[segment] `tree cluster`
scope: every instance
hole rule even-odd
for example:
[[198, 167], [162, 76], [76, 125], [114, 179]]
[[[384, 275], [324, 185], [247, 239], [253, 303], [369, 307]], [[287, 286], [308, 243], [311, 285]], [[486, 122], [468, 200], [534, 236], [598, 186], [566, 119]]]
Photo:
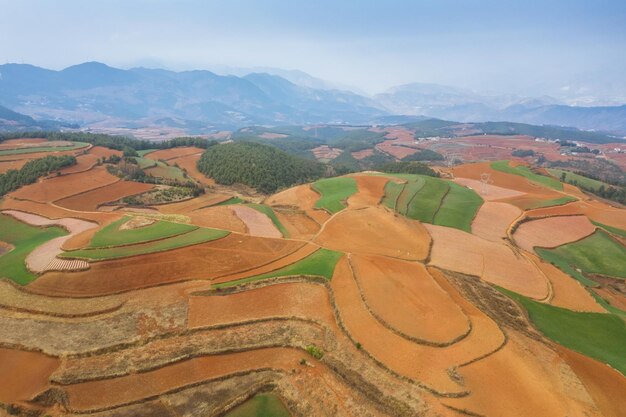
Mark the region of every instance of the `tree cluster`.
[[439, 173], [435, 171], [425, 164], [420, 162], [406, 162], [397, 162], [384, 164], [377, 167], [378, 171], [389, 173], [417, 174], [425, 175], [435, 177], [440, 177]]
[[69, 155], [63, 155], [61, 156], [49, 156], [29, 161], [19, 170], [12, 169], [3, 174], [0, 174], [0, 196], [15, 190], [19, 187], [33, 183], [39, 178], [47, 175], [62, 168], [76, 164], [76, 157]]

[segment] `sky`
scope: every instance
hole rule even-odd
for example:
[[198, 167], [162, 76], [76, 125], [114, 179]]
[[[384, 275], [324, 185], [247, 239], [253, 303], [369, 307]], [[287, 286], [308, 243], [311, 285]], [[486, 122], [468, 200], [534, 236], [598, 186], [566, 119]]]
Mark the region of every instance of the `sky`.
[[302, 70], [317, 77], [346, 85], [352, 85], [369, 93], [377, 93], [395, 85], [413, 82], [438, 83], [487, 92], [538, 93], [575, 87], [581, 83], [594, 84], [598, 91], [626, 87], [626, 0], [405, 0], [307, 0], [199, 0], [177, 1], [145, 0], [0, 0], [0, 63], [10, 62], [25, 63], [56, 69], [87, 61], [99, 61], [117, 67], [127, 68], [140, 65], [178, 70], [210, 68], [215, 65], [242, 67], [272, 67]]

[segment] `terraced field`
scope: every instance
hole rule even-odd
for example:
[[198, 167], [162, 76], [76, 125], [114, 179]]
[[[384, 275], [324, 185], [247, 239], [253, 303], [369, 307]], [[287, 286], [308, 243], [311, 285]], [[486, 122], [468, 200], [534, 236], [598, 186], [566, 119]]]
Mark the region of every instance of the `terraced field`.
[[[523, 417], [567, 415], [593, 417], [616, 416], [626, 407], [626, 376], [625, 272], [620, 210], [582, 199], [570, 205], [527, 210], [523, 205], [530, 200], [552, 205], [551, 200], [578, 195], [570, 187], [559, 193], [525, 167], [484, 163], [453, 168], [454, 179], [419, 175], [360, 173], [303, 184], [267, 197], [243, 188], [215, 185], [207, 178], [205, 194], [177, 203], [137, 207], [67, 204], [82, 195], [97, 197], [119, 183], [101, 166], [89, 167], [19, 189], [0, 201], [0, 208], [45, 216], [37, 227], [0, 213], [0, 275], [10, 279], [0, 282], [0, 408], [18, 415], [120, 417], [145, 416], [390, 416], [457, 417], [461, 415]], [[86, 269], [29, 271], [26, 257], [43, 249], [50, 240], [69, 237], [62, 228], [44, 226], [67, 219], [92, 225], [59, 245], [64, 262], [84, 262]], [[187, 147], [141, 153], [142, 160], [192, 161], [199, 149]], [[479, 175], [489, 169], [495, 181], [483, 193]]]
[[492, 168], [499, 171], [523, 177], [531, 181], [559, 191], [563, 191], [563, 185], [557, 179], [532, 172], [528, 167], [521, 165], [514, 167], [510, 165], [509, 161], [504, 160], [491, 163]]

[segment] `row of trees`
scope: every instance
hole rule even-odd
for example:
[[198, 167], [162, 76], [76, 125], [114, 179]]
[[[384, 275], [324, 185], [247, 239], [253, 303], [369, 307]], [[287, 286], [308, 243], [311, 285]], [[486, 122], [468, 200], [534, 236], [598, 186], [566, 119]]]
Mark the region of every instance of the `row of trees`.
[[325, 170], [322, 164], [290, 155], [274, 147], [250, 142], [237, 142], [208, 148], [204, 153], [196, 165], [200, 171], [220, 184], [229, 185], [240, 183], [254, 188], [263, 193], [271, 193], [280, 188], [312, 181], [323, 176]]
[[12, 169], [3, 174], [0, 174], [0, 197], [22, 186], [34, 183], [40, 177], [45, 176], [62, 168], [76, 164], [76, 157], [69, 155], [63, 155], [61, 156], [47, 156], [43, 158], [32, 160], [28, 162], [19, 170]]
[[217, 141], [198, 137], [181, 137], [163, 141], [147, 141], [124, 136], [115, 136], [104, 134], [99, 134], [84, 132], [64, 132], [42, 131], [37, 131], [33, 132], [17, 132], [5, 133], [0, 135], [0, 142], [8, 139], [27, 138], [42, 138], [50, 140], [61, 140], [85, 142], [95, 145], [117, 150], [125, 150], [168, 149], [176, 147], [189, 146], [199, 147], [205, 149], [218, 143]]
[[417, 174], [425, 175], [439, 178], [440, 174], [432, 169], [427, 165], [423, 163], [419, 162], [407, 162], [403, 161], [401, 162], [396, 162], [384, 164], [377, 167], [376, 170], [383, 172], [390, 173]]

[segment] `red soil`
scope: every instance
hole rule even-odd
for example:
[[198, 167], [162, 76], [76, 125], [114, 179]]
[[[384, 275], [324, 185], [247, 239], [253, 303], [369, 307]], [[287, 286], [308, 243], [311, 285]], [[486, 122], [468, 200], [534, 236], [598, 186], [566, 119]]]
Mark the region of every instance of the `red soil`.
[[98, 212], [78, 212], [70, 211], [61, 207], [52, 205], [47, 203], [39, 203], [27, 200], [15, 200], [11, 198], [6, 198], [0, 202], [0, 208], [4, 210], [9, 210], [9, 209], [38, 214], [51, 219], [55, 219], [69, 217], [79, 218], [96, 222], [100, 224], [107, 224], [110, 222], [120, 218], [121, 214]]
[[310, 283], [283, 283], [227, 295], [220, 295], [219, 292], [209, 296], [192, 296], [189, 300], [188, 327], [193, 328], [235, 323], [264, 318], [281, 317], [296, 317], [316, 320], [327, 324], [334, 328], [334, 318], [326, 288], [322, 285]]
[[71, 385], [65, 388], [69, 395], [71, 408], [83, 411], [108, 407], [128, 403], [161, 394], [182, 387], [244, 371], [251, 371], [262, 368], [272, 368], [290, 372], [292, 368], [297, 368], [301, 358], [307, 355], [303, 352], [294, 349], [280, 348], [269, 348], [237, 353], [201, 357], [181, 362], [155, 370], [112, 379], [93, 381]]
[[47, 141], [47, 139], [41, 138], [20, 138], [16, 139], [8, 139], [0, 143], [0, 149], [9, 149], [29, 147], [36, 146], [41, 146], [40, 144]]
[[585, 216], [565, 216], [563, 217], [551, 217], [525, 222], [520, 225], [513, 236], [518, 246], [531, 253], [535, 247], [553, 248], [561, 245], [579, 240], [593, 233], [596, 228]]
[[21, 188], [10, 194], [12, 198], [25, 199], [40, 202], [51, 202], [117, 182], [119, 178], [109, 174], [104, 166], [99, 166], [87, 172], [70, 175], [50, 178]]
[[243, 221], [246, 225], [247, 233], [253, 236], [275, 238], [281, 238], [282, 234], [276, 227], [268, 216], [250, 207], [239, 205], [230, 206], [239, 219]]
[[369, 207], [363, 209], [342, 211], [325, 224], [322, 230], [315, 240], [320, 245], [327, 248], [340, 251], [367, 254], [377, 254], [411, 260], [424, 260], [427, 256], [430, 243], [430, 237], [422, 224], [417, 221], [398, 216], [381, 207]]
[[390, 155], [398, 159], [402, 159], [419, 151], [419, 149], [400, 145], [397, 140], [386, 140], [380, 143], [375, 146], [376, 149], [380, 151]]
[[17, 170], [18, 170], [30, 160], [28, 159], [19, 159], [21, 160], [7, 161], [0, 161], [0, 174], [6, 173], [8, 171], [12, 169]]
[[4, 376], [0, 381], [0, 402], [5, 403], [13, 403], [19, 401], [24, 402], [29, 400], [47, 388], [49, 384], [48, 381], [49, 377], [60, 364], [60, 359], [54, 358], [35, 352], [30, 352], [12, 349], [0, 348], [0, 375]]
[[489, 353], [502, 344], [504, 340], [503, 334], [493, 322], [479, 310], [462, 300], [456, 301], [470, 318], [474, 326], [472, 332], [465, 339], [451, 346], [440, 348], [416, 344], [392, 332], [375, 319], [365, 308], [346, 257], [338, 262], [331, 284], [341, 319], [352, 338], [360, 343], [365, 351], [397, 373], [422, 382], [429, 387], [440, 392], [459, 392], [465, 390], [450, 378], [447, 371], [450, 368]]
[[215, 228], [241, 233], [246, 233], [247, 229], [245, 224], [235, 213], [231, 207], [227, 206], [215, 206], [197, 210], [187, 214], [193, 224], [204, 227]]
[[579, 282], [563, 272], [552, 264], [543, 261], [537, 256], [533, 254], [529, 254], [530, 259], [536, 264], [549, 280], [552, 286], [553, 295], [550, 300], [550, 304], [576, 311], [583, 311], [605, 313], [604, 308], [600, 306], [586, 289]]
[[295, 263], [303, 259], [319, 249], [317, 246], [308, 243], [296, 248], [295, 246], [294, 251], [279, 259], [273, 260], [266, 264], [250, 269], [241, 269], [227, 275], [221, 276], [213, 280], [214, 283], [219, 283], [231, 281], [254, 276], [278, 270]]
[[468, 397], [445, 400], [445, 403], [461, 409], [466, 409], [479, 415], [517, 417], [558, 416], [601, 416], [595, 409], [594, 405], [575, 375], [558, 355], [543, 344], [510, 331], [509, 342], [499, 351], [487, 358], [462, 368], [462, 373], [466, 388], [472, 392]]
[[480, 180], [482, 173], [490, 173], [494, 186], [515, 190], [524, 193], [532, 193], [550, 196], [554, 194], [562, 195], [557, 193], [552, 190], [537, 184], [533, 183], [521, 176], [506, 173], [492, 169], [489, 162], [468, 164], [455, 167], [452, 169], [455, 177], [467, 178], [471, 179]]
[[299, 207], [305, 211], [307, 215], [317, 222], [318, 224], [323, 225], [331, 216], [324, 210], [318, 210], [314, 208], [317, 201], [321, 196], [313, 190], [309, 184], [304, 184], [280, 192], [269, 197], [265, 202], [270, 205]]
[[[459, 184], [466, 186], [474, 190], [486, 201], [491, 201], [520, 196], [524, 195], [524, 193], [519, 191], [500, 187], [490, 184], [483, 185], [483, 184], [480, 180], [464, 178], [455, 178], [454, 181]], [[485, 192], [482, 192], [484, 188]]]
[[349, 197], [347, 201], [350, 208], [356, 208], [366, 206], [377, 206], [383, 197], [385, 192], [385, 186], [388, 182], [388, 178], [381, 176], [358, 175], [353, 177], [356, 180], [358, 192]]
[[189, 176], [202, 184], [207, 186], [211, 186], [215, 184], [215, 180], [208, 178], [202, 173], [198, 170], [197, 166], [197, 162], [200, 158], [202, 154], [192, 154], [190, 155], [184, 156], [173, 159], [168, 162], [172, 165], [177, 164], [181, 168], [185, 170]]
[[374, 150], [371, 148], [369, 149], [367, 149], [355, 152], [352, 152], [352, 155], [355, 159], [360, 160], [365, 159], [365, 158], [373, 155], [374, 154]]
[[434, 243], [431, 253], [430, 264], [446, 269], [480, 277], [484, 280], [536, 299], [544, 299], [548, 294], [548, 287], [546, 279], [534, 264], [525, 258], [517, 254], [509, 247], [503, 243], [488, 241], [455, 229], [439, 226], [426, 224], [425, 226], [433, 238]]
[[528, 211], [527, 215], [532, 217], [553, 216], [573, 214], [583, 214], [592, 220], [604, 224], [626, 230], [626, 217], [623, 209], [613, 207], [601, 202], [593, 200], [587, 201], [579, 201], [570, 203], [566, 205], [532, 210]]
[[181, 214], [186, 215], [198, 210], [212, 206], [231, 198], [230, 195], [219, 193], [208, 192], [195, 198], [179, 202], [159, 205], [157, 207], [160, 212], [168, 214]]
[[52, 272], [46, 273], [28, 286], [33, 292], [50, 295], [88, 296], [105, 295], [163, 284], [197, 279], [208, 280], [245, 269], [263, 265], [294, 251], [302, 243], [280, 239], [268, 239], [239, 235], [230, 235], [219, 240], [169, 251], [115, 260], [92, 263], [90, 270], [68, 274]]
[[177, 147], [175, 148], [158, 150], [145, 155], [149, 159], [157, 160], [161, 159], [166, 161], [171, 159], [178, 158], [183, 156], [197, 154], [201, 154], [204, 150], [200, 148], [194, 147]]
[[287, 210], [281, 211], [275, 210], [276, 214], [279, 220], [287, 230], [290, 238], [310, 240], [320, 229], [320, 225], [306, 214], [306, 213], [295, 210]]
[[107, 186], [89, 191], [56, 201], [55, 204], [71, 210], [82, 211], [96, 211], [100, 205], [110, 202], [116, 201], [125, 197], [142, 193], [151, 190], [154, 186], [150, 184], [140, 183], [122, 180]]
[[[469, 331], [469, 320], [459, 307], [431, 276], [422, 264], [375, 256], [352, 256], [354, 272], [367, 304], [384, 322], [408, 336], [437, 343], [448, 343]], [[446, 325], [442, 326], [443, 321]]]
[[472, 224], [472, 234], [480, 237], [484, 239], [497, 242], [501, 242], [503, 238], [507, 237], [507, 228], [523, 213], [520, 209], [512, 205], [505, 203], [488, 201], [481, 206]]
[[98, 158], [109, 158], [114, 155], [122, 157], [120, 156], [124, 155], [122, 151], [115, 150], [103, 147], [98, 146], [94, 146], [89, 150], [89, 154], [91, 154], [97, 157]]
[[65, 175], [79, 172], [86, 171], [92, 168], [96, 165], [98, 158], [95, 154], [88, 153], [87, 154], [76, 156], [77, 164], [63, 169], [62, 168], [61, 173]]
[[311, 151], [316, 159], [322, 159], [331, 160], [337, 158], [343, 151], [338, 148], [332, 148], [327, 145], [322, 145], [315, 148], [311, 149]]

